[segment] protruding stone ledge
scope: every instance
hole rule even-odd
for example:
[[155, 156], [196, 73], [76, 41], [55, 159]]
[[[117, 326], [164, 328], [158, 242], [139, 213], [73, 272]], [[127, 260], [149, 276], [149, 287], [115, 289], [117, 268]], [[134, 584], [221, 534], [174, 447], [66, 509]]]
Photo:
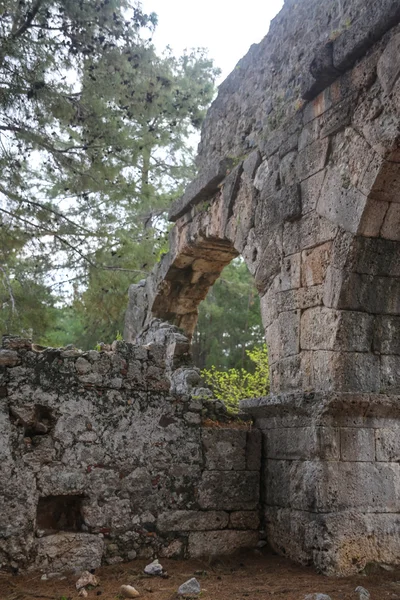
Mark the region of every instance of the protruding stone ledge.
[[400, 395], [342, 393], [333, 393], [329, 394], [317, 392], [297, 392], [249, 399], [240, 401], [240, 409], [244, 412], [251, 415], [257, 419], [273, 417], [291, 417], [296, 418], [300, 416], [312, 417], [315, 424], [322, 424], [329, 417], [361, 417], [365, 419], [381, 419], [400, 418]]
[[370, 48], [388, 31], [400, 22], [400, 4], [391, 0], [382, 0], [381, 2], [368, 4], [355, 23], [349, 23], [348, 27], [338, 34], [337, 38], [319, 47], [314, 53], [309, 68], [309, 73], [304, 77], [301, 91], [303, 99], [311, 101], [321, 92], [328, 87], [343, 73], [352, 67], [358, 59], [365, 55]]
[[232, 167], [234, 162], [233, 159], [226, 158], [215, 165], [209, 167], [206, 171], [201, 173], [194, 181], [189, 184], [183, 196], [173, 203], [169, 213], [169, 220], [174, 222], [182, 216], [191, 208], [200, 202], [209, 200], [212, 195], [218, 191], [219, 184], [222, 182]]

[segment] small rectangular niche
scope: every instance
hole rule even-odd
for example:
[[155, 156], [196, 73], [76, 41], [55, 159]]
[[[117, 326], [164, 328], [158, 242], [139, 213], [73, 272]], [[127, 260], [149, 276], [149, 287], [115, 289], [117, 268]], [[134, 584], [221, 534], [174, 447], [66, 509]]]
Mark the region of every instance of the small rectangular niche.
[[60, 531], [81, 531], [83, 522], [82, 515], [82, 508], [83, 496], [77, 495], [61, 495], [57, 496], [50, 496], [39, 498], [36, 523], [37, 529], [43, 531], [48, 535]]

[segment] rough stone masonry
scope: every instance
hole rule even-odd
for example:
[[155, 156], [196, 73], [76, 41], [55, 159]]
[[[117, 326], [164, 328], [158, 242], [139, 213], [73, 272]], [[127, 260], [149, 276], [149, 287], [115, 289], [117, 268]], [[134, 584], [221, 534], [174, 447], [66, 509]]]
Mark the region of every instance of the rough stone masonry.
[[198, 158], [199, 175], [169, 212], [174, 224], [170, 237], [170, 249], [147, 280], [131, 287], [124, 338], [131, 342], [156, 317], [176, 324], [190, 337], [197, 321], [197, 307], [226, 264], [241, 254], [254, 278], [261, 298], [262, 314], [270, 356], [271, 396], [242, 403], [263, 433], [262, 499], [264, 520], [270, 542], [276, 550], [301, 562], [315, 564], [322, 572], [346, 574], [361, 569], [369, 562], [400, 564], [400, 52], [400, 3], [396, 0], [287, 0], [262, 43], [253, 46], [222, 85], [204, 123]]
[[103, 562], [113, 564], [138, 557], [195, 557], [229, 553], [240, 547], [255, 547], [259, 539], [259, 499], [261, 432], [245, 423], [229, 423], [223, 403], [205, 399], [207, 390], [197, 389], [200, 374], [188, 364], [188, 340], [173, 327], [154, 322], [147, 334], [149, 343], [143, 338], [140, 346], [117, 341], [111, 350], [82, 352], [75, 349], [38, 349], [30, 341], [5, 336], [0, 354], [0, 568], [17, 570], [40, 569], [45, 573], [96, 568]]

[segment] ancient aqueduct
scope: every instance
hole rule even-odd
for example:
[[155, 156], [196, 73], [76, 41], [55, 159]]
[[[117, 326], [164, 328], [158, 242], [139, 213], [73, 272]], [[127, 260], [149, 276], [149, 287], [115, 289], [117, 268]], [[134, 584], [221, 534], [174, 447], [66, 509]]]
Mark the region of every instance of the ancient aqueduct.
[[[131, 287], [125, 338], [108, 352], [51, 349], [35, 353], [29, 341], [6, 337], [0, 355], [0, 474], [3, 485], [0, 494], [0, 562], [3, 568], [61, 569], [119, 562], [141, 556], [201, 556], [256, 545], [261, 527], [274, 550], [329, 574], [350, 574], [373, 562], [400, 565], [400, 3], [396, 0], [287, 0], [264, 40], [252, 48], [222, 85], [205, 121], [198, 159], [199, 175], [169, 213], [173, 223], [169, 252], [147, 280]], [[198, 305], [225, 265], [241, 254], [256, 280], [270, 355], [272, 395], [243, 402], [243, 410], [255, 419], [253, 428], [220, 428], [209, 425], [225, 419], [221, 405], [200, 397], [198, 372], [190, 366], [190, 338], [196, 322]]]

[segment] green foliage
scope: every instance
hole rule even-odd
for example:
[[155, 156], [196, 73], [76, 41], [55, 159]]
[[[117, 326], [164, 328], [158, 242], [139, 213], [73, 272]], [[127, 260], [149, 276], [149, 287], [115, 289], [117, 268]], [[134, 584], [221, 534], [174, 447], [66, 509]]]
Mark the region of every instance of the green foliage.
[[241, 399], [263, 396], [269, 393], [269, 381], [268, 352], [265, 344], [250, 350], [245, 350], [253, 366], [252, 372], [242, 368], [238, 369], [232, 368], [226, 371], [217, 370], [215, 366], [202, 370], [202, 376], [206, 384], [210, 386], [216, 398], [224, 402], [229, 409], [233, 412], [237, 412], [239, 407], [239, 402]]
[[[0, 94], [0, 162], [2, 177], [0, 184], [0, 281], [2, 306], [6, 305], [6, 315], [0, 319], [0, 330], [18, 332], [21, 315], [28, 315], [35, 335], [48, 336], [57, 344], [64, 336], [65, 326], [72, 326], [70, 342], [77, 343], [88, 335], [95, 340], [109, 336], [122, 327], [122, 315], [126, 306], [128, 285], [145, 277], [166, 245], [165, 211], [194, 175], [193, 151], [187, 140], [194, 130], [199, 129], [207, 107], [212, 98], [217, 71], [202, 49], [194, 50], [175, 58], [169, 50], [158, 56], [149, 38], [156, 24], [156, 15], [143, 13], [139, 4], [129, 0], [4, 0], [1, 5], [0, 34], [0, 67], [2, 75]], [[56, 308], [63, 305], [77, 314], [74, 322], [64, 318]], [[31, 311], [31, 294], [25, 294], [29, 285], [36, 290], [38, 313]], [[56, 323], [45, 323], [48, 307], [53, 307]], [[23, 271], [24, 292], [20, 294], [17, 279]]]
[[254, 285], [254, 280], [243, 260], [239, 258], [233, 260], [223, 271], [220, 277], [211, 288], [207, 297], [199, 306], [199, 317], [192, 344], [192, 353], [195, 364], [200, 368], [210, 369], [213, 364], [218, 369], [225, 370], [231, 368], [250, 368], [251, 363], [245, 349], [264, 343], [264, 333], [261, 320], [259, 296]]

